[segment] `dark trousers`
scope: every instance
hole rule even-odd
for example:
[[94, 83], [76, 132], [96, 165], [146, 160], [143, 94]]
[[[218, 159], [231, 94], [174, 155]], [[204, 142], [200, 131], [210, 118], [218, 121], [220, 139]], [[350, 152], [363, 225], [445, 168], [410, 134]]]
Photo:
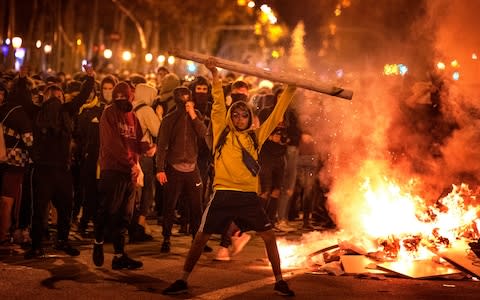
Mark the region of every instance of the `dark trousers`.
[[95, 217], [99, 200], [98, 181], [96, 177], [97, 167], [97, 160], [85, 160], [80, 167], [80, 184], [79, 188], [82, 205], [82, 216], [80, 222], [80, 228], [83, 230], [87, 228], [89, 220], [95, 220]]
[[132, 217], [135, 202], [134, 193], [134, 186], [130, 174], [116, 171], [105, 170], [101, 172], [99, 188], [100, 192], [100, 200], [98, 204], [97, 215], [94, 228], [95, 232], [95, 238], [97, 242], [103, 242], [106, 230], [112, 235], [112, 238], [115, 254], [123, 254], [124, 251], [127, 229]]
[[188, 206], [190, 217], [190, 229], [193, 236], [195, 235], [199, 227], [202, 214], [202, 196], [201, 194], [203, 190], [202, 182], [198, 168], [191, 172], [180, 172], [169, 166], [166, 171], [167, 179], [168, 181], [164, 188], [163, 221], [163, 229], [162, 233], [165, 240], [171, 239], [170, 238], [175, 218], [175, 209], [179, 198], [182, 193], [185, 197], [187, 206]]
[[73, 201], [73, 195], [72, 176], [70, 170], [66, 168], [46, 166], [36, 166], [33, 171], [34, 193], [33, 205], [32, 228], [31, 234], [32, 244], [32, 248], [40, 248], [42, 245], [42, 238], [48, 227], [49, 204], [50, 200], [57, 211], [57, 240], [62, 241], [67, 241], [70, 229]]
[[139, 206], [139, 215], [147, 216], [149, 213], [153, 203], [154, 199], [154, 185], [155, 181], [154, 170], [154, 157], [147, 157], [142, 155], [140, 159], [140, 165], [142, 170], [144, 174], [144, 185], [141, 189], [141, 194]]

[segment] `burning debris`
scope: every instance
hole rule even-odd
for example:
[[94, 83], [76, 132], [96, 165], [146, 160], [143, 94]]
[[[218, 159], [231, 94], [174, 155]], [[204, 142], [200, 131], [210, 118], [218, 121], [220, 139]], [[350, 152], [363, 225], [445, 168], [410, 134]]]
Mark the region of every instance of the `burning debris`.
[[[419, 213], [411, 210], [395, 211], [400, 219], [410, 220], [411, 216], [401, 214], [410, 213], [417, 218], [416, 227], [410, 226], [404, 226], [390, 231], [398, 233], [385, 236], [377, 236], [367, 230], [371, 227], [358, 228], [356, 233], [343, 231], [322, 233], [316, 232], [303, 235], [300, 242], [294, 242], [283, 239], [278, 242], [283, 267], [290, 268], [297, 268], [302, 267], [337, 275], [344, 274], [350, 266], [346, 266], [353, 258], [341, 259], [347, 255], [361, 256], [357, 259], [372, 265], [361, 272], [367, 274], [369, 269], [377, 272], [378, 268], [413, 278], [426, 278], [460, 273], [462, 271], [473, 276], [480, 276], [480, 266], [472, 270], [471, 266], [480, 263], [480, 258], [474, 254], [480, 253], [480, 243], [471, 241], [480, 239], [477, 226], [479, 221], [480, 207], [475, 200], [477, 196], [465, 185], [453, 186], [452, 192], [437, 201], [432, 207], [428, 207], [416, 197], [410, 196], [412, 202], [420, 203], [419, 207], [423, 208], [424, 212]], [[371, 198], [379, 191], [386, 189], [371, 190], [370, 188], [363, 194]], [[466, 256], [469, 242], [474, 255]], [[397, 194], [399, 201], [403, 201], [407, 195]], [[367, 219], [374, 214], [363, 214]], [[378, 226], [389, 227], [387, 223]], [[386, 195], [381, 192], [377, 195]]]

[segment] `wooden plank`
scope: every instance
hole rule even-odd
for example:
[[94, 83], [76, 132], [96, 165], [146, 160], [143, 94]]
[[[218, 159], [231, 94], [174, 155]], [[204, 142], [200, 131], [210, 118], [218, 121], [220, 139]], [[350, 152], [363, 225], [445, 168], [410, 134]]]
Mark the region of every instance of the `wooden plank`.
[[[240, 73], [266, 79], [277, 82], [295, 85], [302, 88], [349, 100], [351, 100], [353, 96], [353, 91], [339, 87], [325, 85], [317, 81], [294, 74], [288, 73], [274, 73], [269, 70], [264, 69], [249, 65], [243, 64], [228, 60], [216, 57], [214, 57], [217, 63], [217, 66], [226, 69]], [[179, 58], [195, 61], [204, 64], [206, 60], [212, 56], [201, 54], [196, 52], [177, 49], [171, 49], [169, 54]]]

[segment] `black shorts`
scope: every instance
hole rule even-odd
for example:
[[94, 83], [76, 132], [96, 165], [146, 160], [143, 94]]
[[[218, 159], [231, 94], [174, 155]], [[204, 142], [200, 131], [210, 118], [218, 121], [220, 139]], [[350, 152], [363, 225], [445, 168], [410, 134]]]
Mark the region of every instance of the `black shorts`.
[[203, 214], [199, 231], [211, 234], [215, 233], [222, 234], [232, 221], [239, 227], [242, 232], [253, 230], [254, 231], [261, 232], [272, 229], [272, 225], [264, 211], [259, 198], [255, 192], [247, 192], [224, 190], [217, 190], [208, 204]]

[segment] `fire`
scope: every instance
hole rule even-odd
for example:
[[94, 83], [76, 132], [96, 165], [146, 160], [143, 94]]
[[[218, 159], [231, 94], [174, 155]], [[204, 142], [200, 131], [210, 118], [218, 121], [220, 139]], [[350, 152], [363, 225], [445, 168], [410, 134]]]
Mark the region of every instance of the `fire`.
[[384, 177], [379, 179], [366, 178], [360, 188], [360, 204], [355, 208], [357, 213], [360, 217], [354, 234], [341, 231], [325, 234], [316, 232], [303, 236], [301, 242], [293, 243], [283, 239], [278, 242], [283, 267], [303, 267], [314, 264], [323, 264], [321, 255], [316, 261], [311, 261], [311, 254], [329, 245], [338, 244], [340, 249], [345, 248], [361, 254], [367, 254], [380, 260], [408, 261], [433, 258], [434, 254], [431, 250], [438, 250], [447, 247], [459, 240], [479, 239], [480, 207], [477, 203], [477, 195], [466, 184], [452, 185], [452, 191], [432, 204], [428, 204], [426, 200], [409, 192], [413, 187], [413, 181], [403, 188], [393, 180]]

